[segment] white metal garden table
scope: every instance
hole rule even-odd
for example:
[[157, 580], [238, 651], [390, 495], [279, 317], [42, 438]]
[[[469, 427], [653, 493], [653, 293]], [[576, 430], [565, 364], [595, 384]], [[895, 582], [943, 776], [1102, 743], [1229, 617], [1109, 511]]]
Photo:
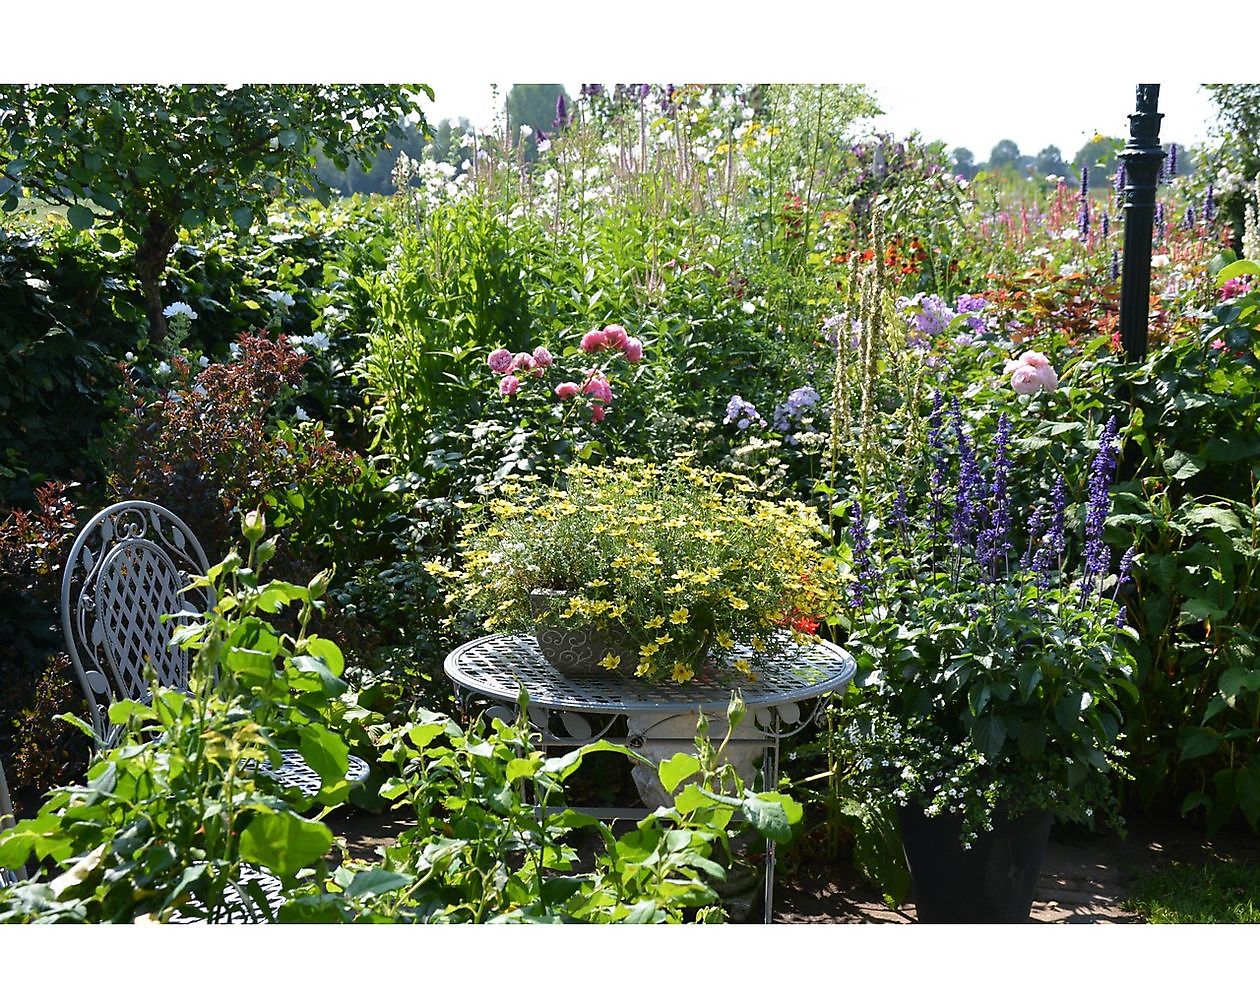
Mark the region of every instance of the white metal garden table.
[[[731, 659], [746, 658], [755, 677], [751, 679], [730, 667], [713, 667], [685, 684], [656, 684], [595, 669], [582, 675], [563, 675], [545, 659], [533, 635], [495, 634], [468, 642], [448, 654], [443, 669], [454, 684], [462, 713], [478, 701], [506, 720], [514, 719], [522, 690], [526, 693], [529, 719], [541, 735], [543, 747], [578, 746], [602, 738], [650, 753], [687, 748], [694, 742], [694, 722], [683, 716], [701, 713], [724, 720], [733, 690], [738, 690], [747, 709], [749, 730], [739, 737], [763, 755], [762, 778], [768, 789], [777, 784], [779, 744], [812, 724], [830, 695], [845, 690], [856, 672], [856, 663], [847, 651], [829, 642], [791, 647], [777, 658], [768, 659], [747, 649], [738, 649]], [[767, 841], [764, 922], [771, 922], [774, 869], [774, 844]], [[581, 810], [606, 820], [643, 817], [646, 809], [596, 808]]]

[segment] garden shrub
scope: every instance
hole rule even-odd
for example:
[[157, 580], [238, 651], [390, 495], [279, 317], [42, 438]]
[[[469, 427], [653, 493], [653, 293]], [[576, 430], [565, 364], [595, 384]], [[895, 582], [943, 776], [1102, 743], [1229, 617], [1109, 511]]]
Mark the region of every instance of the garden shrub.
[[1131, 743], [1138, 798], [1142, 804], [1168, 806], [1203, 815], [1210, 831], [1218, 830], [1241, 815], [1253, 829], [1260, 829], [1260, 674], [1257, 670], [1260, 618], [1260, 364], [1256, 353], [1260, 327], [1260, 295], [1244, 282], [1222, 292], [1227, 295], [1203, 321], [1199, 333], [1162, 346], [1135, 375], [1133, 387], [1138, 412], [1132, 437], [1142, 454], [1135, 480], [1117, 497], [1118, 523], [1138, 536], [1137, 591], [1129, 616], [1141, 636], [1138, 648], [1140, 698]]
[[81, 708], [84, 702], [63, 646], [58, 609], [62, 566], [77, 528], [73, 495], [79, 487], [61, 483], [47, 483], [35, 490], [36, 506], [32, 510], [14, 509], [0, 518], [0, 753], [20, 805], [31, 792], [38, 793], [79, 773], [86, 764], [86, 748], [76, 733], [55, 718], [62, 711]]

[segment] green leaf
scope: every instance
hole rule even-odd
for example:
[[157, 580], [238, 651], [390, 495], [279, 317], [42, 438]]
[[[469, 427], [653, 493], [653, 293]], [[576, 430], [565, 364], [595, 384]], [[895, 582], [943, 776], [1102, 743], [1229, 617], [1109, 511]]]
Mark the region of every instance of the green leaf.
[[231, 211], [231, 216], [233, 221], [240, 230], [247, 230], [252, 224], [254, 215], [252, 209], [247, 206], [242, 206], [236, 208]]
[[323, 659], [334, 676], [341, 676], [345, 667], [344, 657], [340, 649], [333, 641], [316, 636], [308, 636], [306, 640], [306, 652]]
[[512, 783], [522, 778], [531, 779], [536, 775], [537, 765], [535, 760], [523, 758], [514, 758], [507, 764], [507, 782]]
[[259, 814], [241, 833], [240, 852], [245, 859], [268, 868], [283, 876], [290, 876], [327, 854], [333, 843], [332, 833], [324, 824], [307, 820], [289, 810]]
[[82, 231], [91, 228], [95, 220], [95, 215], [90, 208], [81, 204], [73, 204], [67, 210], [67, 219], [72, 228], [77, 231]]
[[747, 796], [741, 803], [740, 807], [744, 816], [764, 837], [784, 843], [792, 838], [791, 824], [800, 821], [802, 809], [799, 803], [788, 797], [772, 792]]
[[121, 243], [117, 235], [109, 232], [105, 232], [99, 235], [99, 244], [102, 250], [108, 253], [116, 253], [120, 251], [121, 247]]
[[348, 766], [348, 746], [340, 736], [320, 724], [306, 724], [299, 728], [299, 750], [303, 758], [320, 776], [322, 782], [326, 784], [334, 783], [345, 776]]
[[664, 789], [668, 793], [672, 793], [682, 781], [700, 772], [701, 766], [700, 761], [695, 755], [684, 752], [680, 752], [661, 762], [658, 769], [658, 776]]
[[1006, 729], [1004, 723], [997, 717], [993, 715], [986, 715], [976, 719], [971, 732], [972, 738], [978, 749], [989, 759], [996, 759], [1006, 738]]
[[414, 880], [409, 876], [379, 868], [373, 868], [366, 871], [356, 873], [345, 890], [347, 895], [352, 898], [360, 898], [372, 895], [378, 895], [405, 887]]
[[298, 141], [298, 135], [296, 131], [291, 129], [282, 129], [278, 134], [277, 138], [280, 146], [287, 148], [293, 147]]
[[1189, 479], [1201, 471], [1205, 467], [1205, 463], [1196, 457], [1181, 451], [1177, 451], [1165, 461], [1164, 466], [1165, 471], [1170, 478], [1181, 481]]
[[1230, 280], [1240, 276], [1250, 274], [1260, 277], [1260, 263], [1245, 259], [1239, 259], [1222, 268], [1216, 275], [1216, 284], [1219, 288]]
[[1180, 761], [1184, 761], [1197, 758], [1211, 754], [1219, 748], [1220, 740], [1218, 733], [1211, 729], [1199, 727], [1187, 730], [1180, 739], [1181, 747]]

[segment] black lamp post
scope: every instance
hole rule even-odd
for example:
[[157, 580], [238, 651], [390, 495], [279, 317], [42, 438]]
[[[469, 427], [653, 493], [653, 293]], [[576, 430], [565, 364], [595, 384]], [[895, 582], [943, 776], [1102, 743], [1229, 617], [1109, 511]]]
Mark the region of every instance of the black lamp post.
[[1119, 324], [1126, 360], [1133, 364], [1144, 360], [1147, 350], [1153, 225], [1158, 175], [1165, 153], [1160, 145], [1159, 128], [1163, 115], [1157, 111], [1160, 84], [1138, 84], [1136, 94], [1136, 112], [1130, 115], [1130, 136], [1119, 157], [1125, 169], [1123, 266]]

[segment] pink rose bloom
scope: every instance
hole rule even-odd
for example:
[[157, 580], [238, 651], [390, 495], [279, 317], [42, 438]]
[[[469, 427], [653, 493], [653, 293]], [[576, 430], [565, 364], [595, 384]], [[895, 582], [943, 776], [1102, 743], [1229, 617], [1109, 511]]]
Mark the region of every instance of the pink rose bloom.
[[514, 396], [518, 391], [520, 386], [520, 380], [513, 375], [509, 374], [503, 377], [499, 384], [499, 392], [506, 397]]
[[571, 399], [578, 394], [580, 390], [578, 385], [574, 382], [569, 381], [558, 384], [555, 388], [555, 394], [562, 400], [567, 400]]
[[622, 353], [627, 361], [632, 364], [637, 363], [642, 359], [643, 349], [642, 343], [637, 339], [633, 338], [627, 338], [624, 344]]
[[602, 421], [605, 417], [605, 407], [599, 403], [594, 403], [592, 406], [592, 420], [596, 422]]
[[551, 366], [554, 362], [554, 358], [547, 348], [540, 346], [534, 349], [532, 356], [538, 368], [545, 369]]
[[[1038, 388], [1053, 392], [1057, 387], [1058, 377], [1047, 356], [1037, 351], [1026, 351], [1016, 360], [1008, 360], [1005, 364], [1005, 374], [1012, 374], [1011, 385], [1021, 395], [1033, 394]], [[1030, 384], [1035, 380], [1036, 385]]]
[[594, 372], [588, 374], [581, 387], [580, 391], [607, 404], [611, 403], [613, 397], [610, 384], [606, 378], [601, 374]]
[[536, 362], [534, 357], [527, 353], [521, 352], [513, 356], [511, 370], [532, 371], [536, 369]]
[[1011, 385], [1015, 392], [1021, 395], [1031, 395], [1042, 388], [1041, 376], [1035, 368], [1025, 365], [1019, 365], [1011, 372]]
[[594, 353], [606, 348], [606, 339], [605, 332], [601, 330], [593, 330], [584, 335], [580, 342], [580, 349], [586, 353]]
[[491, 352], [487, 358], [487, 363], [490, 369], [494, 372], [502, 374], [509, 372], [512, 368], [513, 357], [510, 351], [505, 348], [500, 348]]
[[623, 349], [628, 338], [626, 330], [620, 325], [607, 325], [603, 331], [605, 335], [605, 346], [612, 349]]

